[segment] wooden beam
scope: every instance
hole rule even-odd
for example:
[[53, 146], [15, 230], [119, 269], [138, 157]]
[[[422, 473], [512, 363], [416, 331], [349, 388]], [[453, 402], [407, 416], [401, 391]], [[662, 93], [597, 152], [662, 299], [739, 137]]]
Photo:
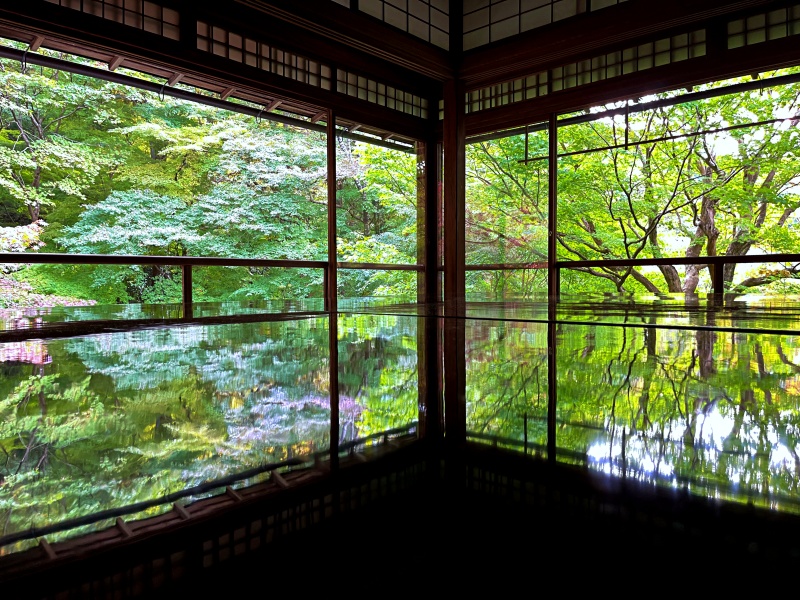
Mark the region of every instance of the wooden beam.
[[468, 137], [512, 127], [547, 121], [552, 112], [565, 113], [572, 112], [596, 105], [706, 83], [710, 81], [741, 76], [749, 76], [754, 72], [786, 67], [800, 62], [800, 46], [794, 36], [745, 47], [713, 52], [708, 55], [616, 77], [556, 92], [537, 98], [471, 113], [466, 118], [466, 129]]
[[184, 74], [182, 73], [177, 72], [175, 73], [169, 77], [167, 82], [170, 87], [174, 86], [176, 84], [183, 78]]
[[707, 22], [727, 16], [736, 15], [748, 10], [766, 10], [780, 2], [768, 0], [676, 0], [659, 4], [656, 12], [650, 2], [628, 2], [540, 27], [492, 44], [488, 47], [479, 47], [464, 53], [459, 74], [469, 88], [512, 79], [541, 71], [554, 66], [600, 55], [609, 51], [637, 45], [645, 39], [658, 39], [672, 34], [677, 27], [686, 30], [694, 26], [703, 27]]
[[[333, 47], [324, 48], [332, 42], [340, 48], [348, 48], [351, 56], [347, 61], [335, 60], [339, 64], [356, 65], [363, 62], [365, 56], [377, 58], [408, 70], [410, 74], [417, 73], [443, 82], [455, 74], [448, 52], [444, 50], [357, 11], [353, 11], [328, 0], [271, 0], [267, 2], [259, 0], [238, 0], [242, 4], [271, 16], [283, 31], [274, 33], [293, 35], [297, 44], [298, 33], [290, 33], [297, 27], [301, 33], [312, 34], [307, 47], [317, 55], [332, 56]], [[217, 2], [209, 0], [199, 0], [204, 9], [214, 10]], [[355, 57], [354, 53], [361, 54], [362, 58]], [[231, 13], [227, 5], [225, 11]]]
[[324, 110], [316, 114], [311, 118], [311, 122], [314, 123], [318, 122], [326, 116], [328, 111]]
[[220, 99], [225, 100], [235, 91], [235, 87], [229, 87], [220, 93]]
[[459, 445], [466, 440], [466, 345], [464, 315], [465, 285], [465, 158], [464, 87], [460, 81], [452, 80], [444, 85], [444, 116], [443, 133], [444, 171], [443, 193], [444, 223], [444, 308], [446, 317], [443, 332], [445, 349], [444, 355], [444, 399], [446, 420], [445, 442]]
[[[255, 97], [280, 98], [290, 113], [296, 106], [319, 111], [322, 107], [333, 109], [345, 120], [367, 123], [375, 127], [420, 139], [425, 135], [423, 119], [335, 92], [335, 67], [332, 73], [334, 89], [324, 89], [198, 50], [194, 46], [155, 36], [145, 36], [137, 29], [109, 21], [100, 28], [94, 27], [95, 17], [54, 5], [37, 2], [35, 9], [27, 3], [14, 3], [10, 6], [0, 1], [0, 28], [7, 26], [18, 34], [24, 32], [47, 36], [48, 47], [109, 62], [109, 56], [125, 55], [125, 66], [165, 79], [176, 72], [184, 73], [182, 83], [215, 91], [215, 96], [229, 87], [236, 87], [238, 97], [259, 103]], [[278, 19], [269, 19], [262, 13], [240, 5], [220, 7], [214, 2], [200, 2], [191, 4], [191, 12], [200, 18], [284, 49], [329, 67], [344, 65], [385, 84], [397, 86], [404, 91], [427, 96], [434, 82], [429, 78], [330, 42], [314, 38], [308, 33]]]
[[128, 538], [133, 536], [133, 532], [125, 521], [121, 517], [117, 517], [116, 522], [116, 526], [120, 531], [124, 537]]
[[124, 60], [124, 57], [116, 54], [108, 64], [108, 68], [110, 71], [114, 71], [121, 65]]
[[37, 51], [41, 47], [45, 40], [45, 36], [36, 36], [30, 44], [29, 47], [29, 51]]
[[39, 545], [49, 559], [53, 560], [57, 558], [57, 555], [55, 551], [46, 539], [43, 536], [39, 541]]

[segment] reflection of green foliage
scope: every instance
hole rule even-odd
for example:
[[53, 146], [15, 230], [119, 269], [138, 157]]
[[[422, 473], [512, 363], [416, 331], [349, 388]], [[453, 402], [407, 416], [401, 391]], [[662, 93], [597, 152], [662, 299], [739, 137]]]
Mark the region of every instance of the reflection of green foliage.
[[[800, 472], [800, 359], [793, 340], [782, 335], [607, 326], [561, 324], [557, 336], [557, 406], [555, 416], [556, 459], [617, 473], [624, 467], [629, 477], [671, 485], [687, 486], [699, 492], [745, 500], [752, 497], [756, 503], [780, 502], [784, 510], [797, 510], [795, 500]], [[547, 349], [546, 324], [478, 321], [469, 322], [467, 368], [467, 432], [474, 436], [487, 435], [520, 451], [525, 440], [542, 448], [547, 444]]]
[[[50, 341], [41, 349], [53, 362], [35, 367], [40, 374], [30, 377], [31, 367], [3, 363], [0, 405], [0, 468], [0, 522], [6, 524], [0, 534], [145, 500], [265, 463], [327, 450], [330, 446], [330, 404], [327, 318], [303, 318], [294, 320], [232, 325], [169, 327]], [[340, 440], [347, 441], [390, 428], [408, 425], [417, 421], [416, 319], [362, 315], [340, 318]]]
[[359, 315], [339, 316], [339, 380], [341, 435], [350, 439], [384, 431], [392, 428], [405, 426], [418, 420], [417, 322], [415, 318], [403, 317], [376, 316], [366, 319]]
[[[785, 353], [790, 346], [784, 337], [766, 334], [721, 334], [712, 332], [602, 327], [570, 326], [564, 333], [559, 351], [559, 401], [557, 447], [598, 458], [604, 456], [619, 468], [624, 440], [626, 467], [642, 477], [682, 481], [728, 494], [737, 486], [741, 495], [793, 495], [797, 490], [796, 482], [770, 476], [788, 469], [796, 475], [798, 444], [800, 440], [800, 408], [797, 404], [798, 368]], [[770, 466], [770, 460], [790, 460], [781, 470]]]
[[[0, 490], [0, 513], [5, 514], [4, 522], [11, 517], [16, 521], [37, 523], [51, 513], [72, 509], [82, 503], [87, 507], [96, 506], [95, 500], [105, 495], [103, 488], [91, 489], [81, 480], [81, 471], [93, 469], [96, 462], [102, 458], [109, 436], [108, 432], [114, 429], [115, 415], [111, 413], [98, 396], [90, 391], [88, 378], [64, 387], [55, 375], [31, 377], [19, 383], [15, 390], [0, 402], [0, 441], [5, 457], [5, 465], [0, 471], [4, 476], [5, 483]], [[45, 471], [50, 474], [47, 478], [40, 476]]]
[[470, 323], [467, 362], [467, 430], [472, 433], [524, 441], [527, 420], [528, 443], [546, 445], [547, 387], [546, 326], [543, 332], [541, 325], [528, 323], [499, 323], [477, 320]]
[[[798, 247], [797, 211], [799, 206], [800, 163], [796, 151], [800, 133], [790, 120], [755, 126], [751, 123], [790, 118], [799, 110], [800, 86], [791, 84], [668, 106], [627, 115], [563, 126], [558, 129], [558, 249], [559, 260], [741, 255], [757, 252], [794, 252]], [[519, 162], [524, 158], [547, 157], [546, 132], [531, 132], [528, 137], [520, 135], [479, 142], [467, 146], [467, 261], [474, 264], [527, 263], [544, 260], [547, 252], [548, 161]], [[589, 292], [670, 293], [694, 293], [706, 289], [710, 281], [703, 266], [673, 267], [645, 269], [585, 268], [562, 271], [562, 292], [573, 294]], [[761, 268], [729, 267], [723, 272], [726, 286], [741, 293], [754, 288], [760, 291], [783, 292], [795, 290], [799, 272], [790, 265], [765, 265]], [[470, 272], [467, 291], [497, 297], [529, 296], [545, 289], [545, 279], [527, 271], [510, 278], [499, 272]], [[727, 133], [702, 133], [733, 126]], [[628, 144], [658, 138], [660, 142]]]

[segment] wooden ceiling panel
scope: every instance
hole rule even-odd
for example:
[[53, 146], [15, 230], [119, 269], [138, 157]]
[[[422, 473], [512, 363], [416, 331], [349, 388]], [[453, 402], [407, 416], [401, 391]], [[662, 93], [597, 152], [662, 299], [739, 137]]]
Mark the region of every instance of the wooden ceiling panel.
[[505, 40], [464, 53], [459, 76], [470, 90], [501, 81], [505, 81], [566, 63], [625, 47], [645, 39], [655, 39], [674, 29], [683, 29], [711, 21], [727, 15], [731, 16], [751, 10], [767, 10], [772, 7], [785, 6], [796, 2], [765, 0], [676, 0], [668, 2], [655, 2], [651, 0], [631, 0], [593, 13], [586, 13], [533, 30]]

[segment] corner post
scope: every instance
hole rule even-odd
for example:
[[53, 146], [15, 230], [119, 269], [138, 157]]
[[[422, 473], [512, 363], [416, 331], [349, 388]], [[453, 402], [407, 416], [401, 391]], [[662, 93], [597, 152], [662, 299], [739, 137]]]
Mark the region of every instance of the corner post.
[[466, 441], [466, 380], [465, 295], [465, 142], [466, 135], [465, 120], [465, 90], [463, 82], [449, 79], [444, 86], [444, 113], [443, 136], [444, 166], [443, 198], [444, 214], [444, 300], [445, 319], [444, 330], [444, 364], [445, 424], [446, 442], [457, 445]]
[[183, 318], [186, 319], [191, 319], [193, 318], [192, 271], [192, 265], [186, 264], [181, 266], [182, 274], [182, 296]]

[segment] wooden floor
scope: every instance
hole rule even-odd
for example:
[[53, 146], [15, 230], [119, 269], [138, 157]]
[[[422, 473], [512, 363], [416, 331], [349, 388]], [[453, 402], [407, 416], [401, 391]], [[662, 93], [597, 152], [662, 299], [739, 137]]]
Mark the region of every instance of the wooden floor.
[[[290, 589], [296, 592], [360, 596], [369, 594], [410, 595], [437, 593], [520, 595], [541, 587], [549, 578], [565, 589], [593, 589], [608, 586], [652, 585], [662, 579], [708, 588], [720, 590], [734, 583], [738, 568], [746, 569], [747, 578], [793, 572], [800, 559], [800, 529], [797, 518], [763, 520], [763, 516], [744, 507], [716, 510], [709, 504], [684, 505], [658, 514], [660, 499], [647, 494], [630, 496], [625, 510], [600, 513], [598, 501], [614, 502], [615, 493], [576, 497], [573, 482], [550, 496], [551, 503], [538, 509], [500, 493], [496, 495], [437, 483], [434, 487], [412, 489], [281, 542], [263, 552], [227, 564], [194, 581], [162, 589], [162, 598], [214, 595], [264, 597], [278, 590]], [[479, 459], [482, 469], [493, 459], [484, 456]]]
[[[126, 547], [74, 555], [60, 565], [38, 562], [40, 569], [15, 579], [4, 579], [0, 568], [0, 598], [53, 600], [137, 598], [156, 599], [263, 597], [288, 594], [365, 596], [372, 595], [464, 594], [519, 595], [545, 589], [554, 581], [565, 590], [615, 588], [651, 593], [653, 585], [695, 586], [698, 575], [713, 581], [717, 590], [741, 577], [790, 577], [800, 560], [800, 518], [745, 506], [723, 504], [634, 482], [625, 483], [579, 469], [476, 443], [443, 449], [414, 443], [370, 460], [354, 461], [335, 476], [316, 475], [303, 483], [252, 501], [240, 500], [232, 509], [188, 519], [183, 527], [132, 536]], [[291, 513], [296, 508], [331, 496], [358, 508], [339, 510], [334, 518], [287, 533], [253, 551], [202, 567], [202, 547], [231, 536], [261, 515]], [[187, 553], [182, 576], [154, 577], [152, 566], [182, 547]], [[58, 577], [96, 583], [59, 589]], [[150, 564], [143, 572], [125, 566], [125, 560], [134, 565]], [[283, 523], [290, 526], [300, 513], [294, 512]], [[123, 580], [118, 588], [115, 579], [122, 572]], [[221, 556], [219, 548], [206, 556]]]

